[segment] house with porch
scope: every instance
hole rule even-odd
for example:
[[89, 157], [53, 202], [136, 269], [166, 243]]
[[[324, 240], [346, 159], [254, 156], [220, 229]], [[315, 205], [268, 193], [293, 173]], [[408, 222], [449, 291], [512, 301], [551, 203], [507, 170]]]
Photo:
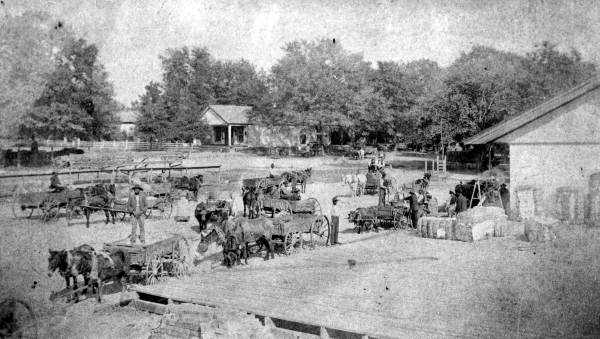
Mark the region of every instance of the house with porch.
[[243, 145], [247, 144], [248, 128], [251, 124], [248, 119], [248, 115], [252, 110], [252, 106], [222, 105], [208, 105], [201, 113], [200, 117], [205, 119], [206, 123], [210, 126], [212, 130], [210, 143], [220, 145], [232, 146], [239, 145]]

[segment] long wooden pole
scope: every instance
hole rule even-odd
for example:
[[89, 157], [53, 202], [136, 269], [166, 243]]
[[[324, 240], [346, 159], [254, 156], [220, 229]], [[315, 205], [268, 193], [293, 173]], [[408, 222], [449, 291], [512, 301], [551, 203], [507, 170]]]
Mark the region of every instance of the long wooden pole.
[[[222, 165], [215, 165], [211, 166], [200, 166], [182, 167], [150, 167], [127, 169], [119, 169], [119, 171], [128, 173], [133, 172], [155, 170], [153, 171], [170, 170], [183, 170], [206, 169], [220, 169]], [[18, 174], [0, 175], [0, 179], [16, 178], [23, 177], [34, 177], [47, 176], [52, 175], [52, 172], [46, 172], [44, 173], [30, 173]], [[115, 168], [106, 168], [98, 170], [89, 169], [91, 170], [70, 171], [69, 173], [74, 174], [99, 173], [111, 173]], [[65, 173], [57, 173], [60, 174], [67, 174]]]

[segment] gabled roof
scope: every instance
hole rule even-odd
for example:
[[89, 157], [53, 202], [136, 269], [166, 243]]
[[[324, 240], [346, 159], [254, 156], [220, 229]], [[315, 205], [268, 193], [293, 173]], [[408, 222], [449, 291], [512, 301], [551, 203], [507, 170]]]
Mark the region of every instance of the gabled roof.
[[203, 114], [204, 114], [211, 109], [228, 124], [241, 124], [243, 125], [250, 124], [247, 114], [253, 110], [251, 106], [224, 105], [210, 105], [204, 110]]
[[527, 111], [485, 130], [474, 136], [465, 140], [464, 144], [485, 144], [493, 142], [506, 135], [542, 117], [558, 108], [567, 104], [599, 87], [600, 87], [600, 76], [597, 75], [575, 87], [558, 95], [547, 101]]
[[134, 123], [137, 121], [139, 112], [135, 110], [131, 109], [123, 109], [125, 110], [120, 110], [116, 112], [115, 111], [116, 118], [117, 117], [119, 122], [122, 123]]

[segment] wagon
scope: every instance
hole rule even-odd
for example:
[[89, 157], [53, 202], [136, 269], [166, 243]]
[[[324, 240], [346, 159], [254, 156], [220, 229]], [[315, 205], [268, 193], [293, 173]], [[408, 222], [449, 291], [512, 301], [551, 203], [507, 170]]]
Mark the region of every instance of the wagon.
[[262, 189], [264, 193], [268, 191], [272, 191], [273, 189], [278, 190], [285, 181], [285, 179], [279, 176], [271, 178], [271, 177], [256, 178], [244, 179], [242, 182], [242, 190], [251, 188]]
[[289, 215], [277, 218], [274, 222], [273, 243], [282, 247], [285, 254], [288, 255], [306, 247], [314, 249], [318, 246], [325, 246], [329, 243], [330, 225], [329, 219], [325, 216], [320, 214], [296, 214], [294, 215]]
[[46, 192], [16, 192], [13, 198], [12, 211], [15, 218], [30, 218], [39, 213], [42, 221], [49, 221], [58, 218], [61, 207], [65, 209], [68, 218], [71, 218], [77, 207], [84, 200], [84, 196], [82, 192], [78, 190], [71, 190], [66, 188], [60, 192], [44, 191]]
[[153, 184], [151, 191], [147, 193], [147, 201], [149, 209], [146, 214], [146, 217], [151, 217], [153, 214], [163, 219], [169, 219], [172, 213], [173, 209], [173, 205], [175, 198], [175, 191], [170, 183], [166, 183], [162, 184]]
[[189, 274], [189, 261], [193, 259], [190, 255], [190, 249], [189, 242], [182, 235], [175, 235], [169, 238], [149, 244], [130, 244], [121, 242], [105, 243], [103, 249], [109, 253], [118, 250], [124, 251], [126, 257], [126, 261], [129, 265], [129, 275], [130, 279], [135, 277], [142, 279], [143, 283], [148, 284], [155, 284], [161, 276], [172, 276], [179, 277]]
[[395, 230], [407, 228], [409, 220], [408, 222], [407, 208], [398, 202], [399, 203], [394, 202], [392, 205], [380, 206], [372, 206], [365, 208], [359, 208], [349, 213], [349, 221], [355, 224], [355, 227], [359, 233], [363, 230], [369, 230], [375, 227], [390, 227]]
[[381, 175], [378, 171], [377, 173], [367, 173], [366, 176], [366, 181], [364, 189], [365, 194], [377, 194], [378, 192]]

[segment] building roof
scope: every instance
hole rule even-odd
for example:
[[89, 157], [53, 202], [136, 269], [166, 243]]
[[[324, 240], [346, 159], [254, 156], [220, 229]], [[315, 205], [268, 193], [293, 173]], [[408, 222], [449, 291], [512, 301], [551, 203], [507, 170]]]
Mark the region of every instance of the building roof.
[[507, 120], [487, 129], [472, 137], [465, 140], [464, 144], [485, 144], [493, 142], [506, 135], [544, 116], [560, 107], [565, 105], [599, 87], [600, 87], [600, 76], [598, 75], [590, 79], [571, 89], [566, 91], [539, 105], [514, 117]]
[[211, 109], [228, 124], [238, 124], [245, 125], [250, 124], [248, 117], [248, 113], [252, 111], [252, 106], [223, 105], [209, 105], [204, 111], [203, 115], [210, 109]]
[[120, 123], [134, 123], [137, 121], [139, 113], [137, 110], [131, 109], [123, 109], [125, 110], [120, 110], [115, 113]]

